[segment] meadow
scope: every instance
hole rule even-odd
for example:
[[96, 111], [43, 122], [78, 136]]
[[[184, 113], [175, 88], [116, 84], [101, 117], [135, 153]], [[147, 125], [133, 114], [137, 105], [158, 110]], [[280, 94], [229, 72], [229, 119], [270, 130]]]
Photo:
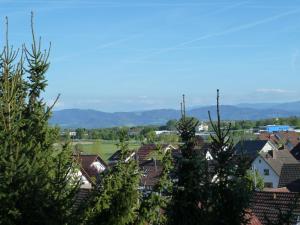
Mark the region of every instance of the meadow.
[[[97, 140], [94, 141], [90, 140], [84, 141], [86, 140], [81, 140], [79, 141], [73, 141], [72, 145], [73, 143], [74, 150], [79, 150], [85, 153], [90, 154], [97, 154], [102, 157], [106, 162], [110, 156], [118, 150], [117, 141]], [[137, 150], [140, 147], [141, 143], [137, 142], [129, 142], [129, 148], [133, 150]]]

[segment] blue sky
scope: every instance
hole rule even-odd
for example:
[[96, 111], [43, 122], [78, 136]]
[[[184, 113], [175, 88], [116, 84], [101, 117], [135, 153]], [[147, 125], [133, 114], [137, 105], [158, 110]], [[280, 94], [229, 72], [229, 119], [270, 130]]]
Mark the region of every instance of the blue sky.
[[71, 108], [95, 109], [105, 111], [127, 111], [163, 108], [178, 108], [182, 93], [186, 93], [188, 106], [206, 105], [215, 103], [216, 88], [220, 88], [222, 104], [234, 104], [244, 102], [279, 102], [300, 100], [300, 1], [296, 0], [251, 0], [247, 1], [237, 0], [117, 0], [45, 1], [23, 0], [10, 1], [0, 0], [0, 14], [2, 19], [1, 40], [3, 44], [4, 30], [4, 17], [9, 16], [9, 31], [11, 43], [17, 46], [30, 41], [30, 10], [35, 12], [35, 29], [37, 34], [42, 36], [44, 48], [52, 41], [51, 66], [47, 76], [49, 83], [45, 97], [50, 103], [57, 94], [62, 93], [56, 109]]

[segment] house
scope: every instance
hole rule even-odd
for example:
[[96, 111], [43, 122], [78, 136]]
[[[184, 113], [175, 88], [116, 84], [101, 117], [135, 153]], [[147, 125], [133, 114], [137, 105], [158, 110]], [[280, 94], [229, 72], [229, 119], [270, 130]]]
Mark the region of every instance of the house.
[[236, 154], [238, 155], [242, 155], [242, 154], [248, 157], [250, 161], [252, 161], [262, 152], [266, 152], [271, 151], [277, 149], [272, 142], [271, 142], [267, 140], [242, 140], [244, 141], [239, 141], [235, 146]]
[[[251, 164], [252, 170], [257, 171], [264, 180], [265, 186], [267, 188], [278, 188], [283, 187], [291, 182], [293, 182], [298, 178], [294, 176], [289, 179], [287, 177], [291, 176], [291, 171], [284, 168], [290, 168], [289, 165], [294, 165], [295, 168], [300, 168], [300, 163], [298, 163], [296, 159], [292, 156], [288, 150], [272, 150], [267, 152], [260, 152], [257, 157], [253, 160]], [[299, 175], [300, 178], [300, 172]]]
[[93, 154], [89, 155], [79, 154], [77, 155], [73, 155], [73, 158], [76, 160], [80, 167], [80, 169], [77, 174], [81, 178], [82, 182], [81, 188], [92, 188], [92, 187], [96, 180], [99, 174], [101, 173], [109, 167], [106, 163], [99, 155]]
[[[279, 192], [254, 192], [250, 200], [250, 206], [251, 214], [256, 218], [252, 221], [251, 225], [255, 225], [262, 224], [262, 225], [269, 224], [268, 220], [273, 224], [279, 224], [280, 220], [280, 214], [285, 215], [289, 213], [292, 214], [290, 223], [288, 224], [294, 225], [298, 225], [300, 221], [300, 203], [299, 194], [290, 192], [285, 193]], [[290, 209], [295, 208], [292, 210]]]
[[205, 123], [202, 122], [202, 123], [197, 126], [196, 129], [196, 133], [198, 132], [202, 133], [200, 132], [207, 132], [209, 130], [209, 126]]

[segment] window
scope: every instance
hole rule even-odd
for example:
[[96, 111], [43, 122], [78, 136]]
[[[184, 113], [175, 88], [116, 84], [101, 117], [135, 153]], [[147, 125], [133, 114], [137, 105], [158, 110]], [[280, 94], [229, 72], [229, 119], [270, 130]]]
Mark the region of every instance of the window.
[[261, 160], [259, 158], [259, 163], [261, 163]]
[[267, 188], [273, 188], [273, 183], [269, 182], [265, 182], [267, 183], [264, 183], [264, 187]]
[[264, 175], [267, 176], [269, 175], [269, 169], [264, 169]]

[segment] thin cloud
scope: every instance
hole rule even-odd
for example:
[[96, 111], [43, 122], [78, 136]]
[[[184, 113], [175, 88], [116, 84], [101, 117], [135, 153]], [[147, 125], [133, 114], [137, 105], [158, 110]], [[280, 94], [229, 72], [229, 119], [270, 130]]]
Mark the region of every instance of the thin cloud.
[[291, 15], [300, 13], [300, 9], [298, 8], [299, 9], [292, 10], [269, 17], [253, 22], [244, 24], [234, 27], [218, 32], [207, 34], [191, 40], [183, 42], [180, 43], [171, 47], [163, 49], [159, 51], [153, 52], [138, 59], [137, 60], [145, 59], [165, 53], [175, 50], [178, 48], [204, 40], [216, 37], [218, 37], [237, 32], [253, 28], [260, 25], [269, 23], [274, 21]]
[[97, 46], [92, 49], [88, 50], [84, 52], [80, 52], [72, 54], [70, 54], [63, 56], [57, 57], [53, 59], [53, 62], [60, 62], [69, 60], [89, 53], [96, 52], [97, 50], [109, 48], [116, 46], [117, 46], [120, 44], [131, 40], [143, 36], [140, 34], [138, 35], [134, 35], [124, 38], [102, 44], [97, 45]]
[[273, 88], [275, 89], [271, 88], [272, 89], [268, 88], [260, 88], [262, 89], [257, 89], [256, 92], [261, 93], [270, 94], [275, 93], [280, 94], [295, 93], [295, 91], [283, 89], [277, 89]]

